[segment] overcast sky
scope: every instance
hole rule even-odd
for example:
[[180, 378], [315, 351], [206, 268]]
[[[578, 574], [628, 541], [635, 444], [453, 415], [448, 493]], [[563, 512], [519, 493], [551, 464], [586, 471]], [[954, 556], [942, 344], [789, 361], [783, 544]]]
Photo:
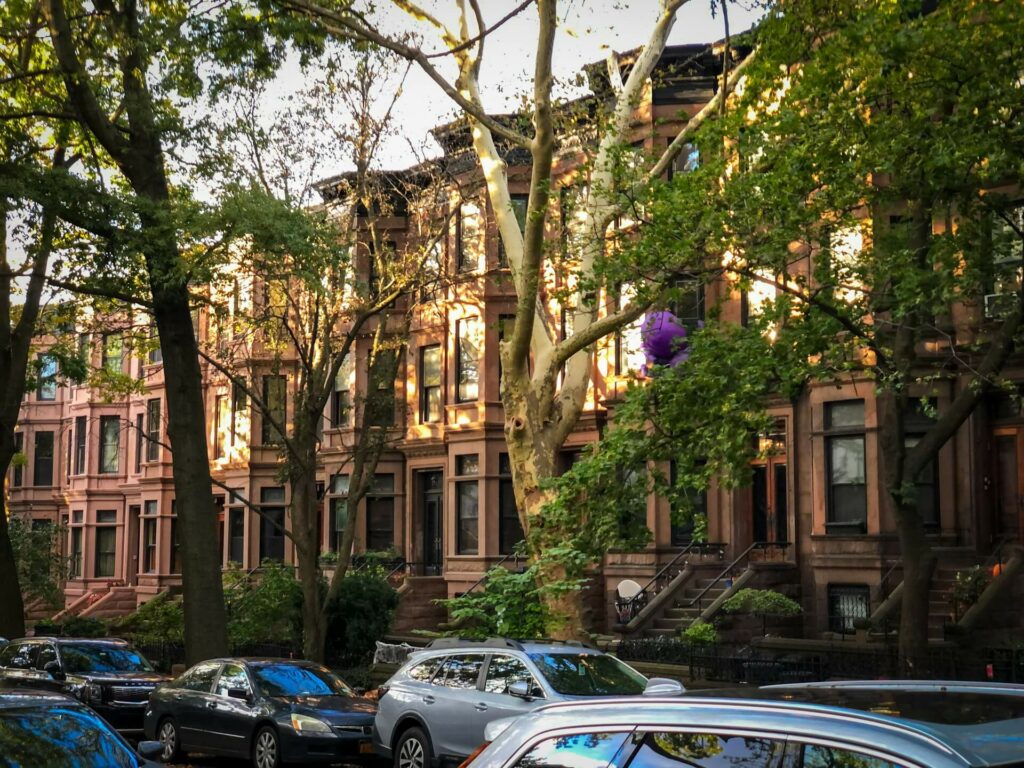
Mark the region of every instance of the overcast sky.
[[[587, 63], [603, 60], [609, 50], [625, 51], [645, 43], [658, 13], [658, 0], [564, 0], [559, 6], [559, 31], [555, 42], [555, 76], [567, 82]], [[530, 6], [487, 39], [481, 76], [481, 87], [485, 108], [493, 113], [514, 110], [525, 91], [531, 88], [537, 29], [536, 9]], [[416, 151], [437, 152], [428, 135], [430, 129], [457, 116], [454, 107], [438, 86], [414, 65], [406, 82], [396, 110], [396, 122], [403, 136], [388, 143], [379, 157], [378, 167], [399, 168], [416, 163]], [[721, 11], [712, 16], [712, 0], [692, 0], [681, 8], [670, 38], [670, 44], [705, 43], [725, 37]], [[393, 36], [411, 32], [423, 35], [423, 48], [428, 51], [441, 50], [440, 40], [431, 27], [415, 25], [405, 13], [390, 11], [377, 17], [380, 30]], [[760, 14], [746, 1], [728, 4], [731, 33], [747, 30]], [[488, 26], [494, 24], [518, 5], [520, 0], [481, 0]], [[453, 25], [455, 0], [423, 0], [422, 6]], [[295, 71], [285, 74], [278, 83], [278, 92], [294, 86]], [[455, 71], [448, 58], [433, 59], [446, 74], [453, 76]], [[320, 179], [346, 169], [340, 157], [335, 167], [324, 167]]]

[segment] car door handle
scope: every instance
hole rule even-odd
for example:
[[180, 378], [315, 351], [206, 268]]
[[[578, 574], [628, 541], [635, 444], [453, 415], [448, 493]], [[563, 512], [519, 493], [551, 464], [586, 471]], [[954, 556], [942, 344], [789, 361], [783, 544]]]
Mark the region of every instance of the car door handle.
[[487, 703], [480, 702], [475, 705], [475, 709], [478, 711], [483, 712], [488, 710]]
[[435, 700], [434, 696], [430, 695], [424, 695], [422, 699], [423, 702], [427, 704], [432, 704], [436, 701]]

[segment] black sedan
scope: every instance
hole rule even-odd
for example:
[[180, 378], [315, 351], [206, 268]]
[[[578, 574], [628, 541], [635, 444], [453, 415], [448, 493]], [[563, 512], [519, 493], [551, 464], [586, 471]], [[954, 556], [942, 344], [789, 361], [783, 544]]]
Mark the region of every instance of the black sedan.
[[145, 716], [145, 736], [163, 743], [162, 759], [169, 762], [179, 760], [185, 751], [249, 757], [256, 768], [277, 768], [285, 763], [320, 764], [372, 760], [373, 752], [371, 737], [376, 705], [358, 696], [333, 672], [315, 663], [297, 660], [236, 658], [212, 660], [197, 664], [178, 678], [157, 688], [150, 696]]
[[61, 693], [20, 688], [0, 681], [0, 766], [7, 768], [38, 768], [42, 766], [62, 766], [70, 768], [157, 768], [156, 764], [145, 758], [157, 756], [161, 750], [159, 742], [141, 742], [138, 747], [138, 753], [95, 712], [69, 696]]

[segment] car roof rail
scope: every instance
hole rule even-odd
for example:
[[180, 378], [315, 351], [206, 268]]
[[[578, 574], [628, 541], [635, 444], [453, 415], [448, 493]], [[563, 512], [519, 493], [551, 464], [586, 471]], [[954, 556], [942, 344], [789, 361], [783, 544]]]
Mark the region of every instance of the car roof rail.
[[600, 650], [595, 646], [584, 643], [578, 640], [570, 639], [565, 640], [548, 638], [517, 638], [517, 642], [521, 644], [525, 643], [559, 645], [564, 645], [570, 647], [575, 647], [584, 648], [592, 650]]
[[516, 650], [524, 650], [521, 642], [510, 638], [492, 637], [483, 640], [460, 637], [443, 637], [432, 640], [427, 644], [426, 649], [438, 649], [468, 647], [510, 648]]

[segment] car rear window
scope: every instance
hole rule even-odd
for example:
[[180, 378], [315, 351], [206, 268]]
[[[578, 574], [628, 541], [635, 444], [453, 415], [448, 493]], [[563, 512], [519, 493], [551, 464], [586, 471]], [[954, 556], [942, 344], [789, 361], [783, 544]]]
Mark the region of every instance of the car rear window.
[[614, 657], [602, 654], [558, 653], [531, 653], [530, 657], [555, 691], [564, 695], [597, 696], [631, 695], [643, 693], [647, 681], [643, 676]]
[[7, 768], [33, 768], [39, 766], [74, 766], [78, 768], [136, 768], [137, 762], [127, 745], [109, 729], [97, 715], [82, 707], [67, 706], [63, 707], [37, 707], [0, 710], [0, 766]]
[[434, 657], [423, 661], [413, 665], [407, 670], [406, 675], [409, 679], [421, 682], [429, 682], [445, 657]]

